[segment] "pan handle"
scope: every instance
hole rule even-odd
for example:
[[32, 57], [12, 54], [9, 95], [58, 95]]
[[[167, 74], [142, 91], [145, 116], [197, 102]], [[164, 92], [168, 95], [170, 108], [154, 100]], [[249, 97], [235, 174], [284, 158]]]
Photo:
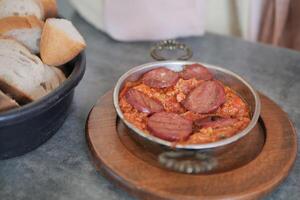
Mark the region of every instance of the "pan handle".
[[178, 60], [188, 60], [192, 57], [193, 53], [191, 49], [187, 46], [186, 45], [175, 40], [165, 40], [158, 43], [154, 46], [151, 48], [150, 53], [153, 59], [158, 60], [156, 61], [168, 60], [162, 55], [162, 52], [167, 50], [170, 51], [183, 51], [184, 53], [180, 55], [177, 59]]
[[191, 174], [203, 173], [208, 172], [215, 168], [217, 165], [217, 160], [207, 153], [194, 151], [169, 151], [161, 153], [158, 157], [158, 162], [163, 166], [169, 169], [179, 172]]
[[[163, 166], [169, 169], [179, 172], [193, 174], [209, 172], [217, 166], [217, 160], [215, 159], [207, 153], [194, 151], [167, 151], [159, 154], [158, 158], [158, 162]], [[181, 55], [178, 56], [177, 60], [188, 60], [192, 57], [193, 53], [191, 49], [186, 45], [175, 40], [165, 40], [158, 43], [150, 49], [150, 53], [153, 59], [160, 61], [168, 59], [162, 55], [164, 51], [171, 51], [177, 53], [182, 50]]]

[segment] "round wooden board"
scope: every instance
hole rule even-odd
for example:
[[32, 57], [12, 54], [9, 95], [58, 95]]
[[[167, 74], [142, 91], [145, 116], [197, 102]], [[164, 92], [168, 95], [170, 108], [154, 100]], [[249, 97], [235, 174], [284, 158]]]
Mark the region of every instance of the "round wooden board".
[[[256, 128], [252, 131], [256, 138], [260, 137], [265, 139], [254, 139], [254, 136], [249, 136], [248, 140], [253, 141], [252, 146], [254, 152], [247, 161], [239, 163], [230, 169], [224, 169], [220, 172], [205, 174], [190, 175], [169, 171], [159, 166], [154, 155], [148, 152], [131, 140], [127, 133], [127, 129], [120, 123], [115, 112], [112, 99], [112, 91], [108, 91], [98, 102], [91, 111], [86, 124], [86, 135], [92, 157], [97, 168], [100, 172], [117, 185], [121, 187], [133, 195], [141, 199], [176, 199], [180, 200], [187, 199], [191, 200], [198, 199], [256, 199], [264, 196], [271, 191], [283, 181], [287, 176], [296, 158], [297, 146], [296, 132], [287, 115], [272, 101], [264, 95], [260, 95], [262, 104], [261, 118]], [[257, 147], [260, 151], [256, 151]], [[234, 155], [232, 151], [230, 155]]]

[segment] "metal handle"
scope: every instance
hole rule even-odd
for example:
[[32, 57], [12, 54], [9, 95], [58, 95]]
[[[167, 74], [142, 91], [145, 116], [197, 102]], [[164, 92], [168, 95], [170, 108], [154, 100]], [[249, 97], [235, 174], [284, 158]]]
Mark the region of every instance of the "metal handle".
[[201, 173], [210, 171], [216, 167], [217, 165], [217, 160], [211, 157], [211, 156], [206, 153], [201, 152], [183, 151], [167, 151], [169, 152], [164, 152], [159, 155], [158, 158], [159, 163], [165, 167], [172, 170], [185, 173], [192, 174]]
[[[158, 157], [158, 162], [162, 165], [169, 169], [180, 172], [192, 174], [190, 173], [200, 173], [207, 172], [213, 169], [217, 165], [217, 161], [206, 153], [201, 152], [183, 151], [169, 151], [161, 153]], [[179, 60], [187, 60], [191, 58], [193, 54], [191, 49], [184, 44], [178, 42], [174, 40], [165, 40], [158, 43], [153, 47], [152, 47], [150, 52], [152, 57], [156, 60], [160, 61], [163, 60], [168, 60], [160, 54], [165, 50], [174, 51], [181, 50], [185, 53], [177, 58]]]
[[180, 50], [184, 51], [184, 54], [177, 58], [179, 60], [187, 60], [191, 58], [193, 54], [191, 49], [184, 44], [182, 43], [180, 43], [175, 40], [165, 40], [158, 43], [153, 47], [152, 47], [150, 51], [152, 58], [159, 61], [164, 60], [168, 60], [160, 54], [164, 51], [167, 50], [173, 51]]

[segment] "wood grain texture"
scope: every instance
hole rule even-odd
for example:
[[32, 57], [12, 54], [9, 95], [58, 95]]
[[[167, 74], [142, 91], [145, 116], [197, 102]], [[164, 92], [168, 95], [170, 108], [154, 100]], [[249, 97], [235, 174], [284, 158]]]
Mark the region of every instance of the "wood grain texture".
[[[265, 96], [261, 95], [262, 108], [261, 113], [261, 119], [258, 126], [253, 130], [258, 138], [265, 137], [264, 144], [261, 150], [245, 162], [233, 165], [231, 169], [226, 167], [216, 173], [196, 175], [191, 175], [173, 172], [162, 168], [155, 163], [155, 157], [150, 152], [146, 152], [140, 147], [133, 143], [125, 132], [125, 128], [120, 124], [117, 125], [117, 118], [112, 101], [112, 91], [108, 91], [98, 102], [92, 110], [87, 121], [86, 128], [86, 137], [96, 166], [103, 174], [117, 185], [123, 188], [133, 195], [141, 199], [186, 199], [190, 200], [199, 199], [256, 199], [264, 196], [271, 191], [283, 181], [287, 176], [296, 158], [297, 146], [297, 140], [295, 131], [286, 114], [273, 102]], [[256, 139], [252, 146], [253, 149], [259, 148], [262, 140]], [[225, 163], [229, 164], [228, 155], [223, 158]], [[253, 140], [253, 136], [249, 139]], [[251, 147], [251, 143], [247, 145]]]

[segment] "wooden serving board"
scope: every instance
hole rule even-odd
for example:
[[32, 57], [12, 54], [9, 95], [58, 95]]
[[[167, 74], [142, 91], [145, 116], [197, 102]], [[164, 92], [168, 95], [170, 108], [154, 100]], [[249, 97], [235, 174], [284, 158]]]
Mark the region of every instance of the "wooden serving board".
[[250, 134], [243, 138], [241, 142], [219, 158], [219, 165], [218, 169], [208, 174], [199, 174], [193, 175], [174, 172], [163, 168], [157, 163], [156, 159], [157, 155], [145, 150], [143, 147], [133, 141], [129, 136], [130, 132], [118, 118], [114, 109], [112, 98], [112, 91], [108, 91], [98, 102], [91, 111], [86, 124], [86, 136], [94, 163], [99, 171], [114, 183], [140, 199], [175, 199], [182, 200], [186, 199], [190, 200], [199, 199], [257, 199], [263, 197], [281, 183], [287, 176], [293, 165], [296, 158], [297, 146], [297, 141], [295, 129], [289, 120], [287, 114], [280, 109], [281, 108], [264, 95], [260, 95], [262, 104], [261, 117], [256, 126]]

